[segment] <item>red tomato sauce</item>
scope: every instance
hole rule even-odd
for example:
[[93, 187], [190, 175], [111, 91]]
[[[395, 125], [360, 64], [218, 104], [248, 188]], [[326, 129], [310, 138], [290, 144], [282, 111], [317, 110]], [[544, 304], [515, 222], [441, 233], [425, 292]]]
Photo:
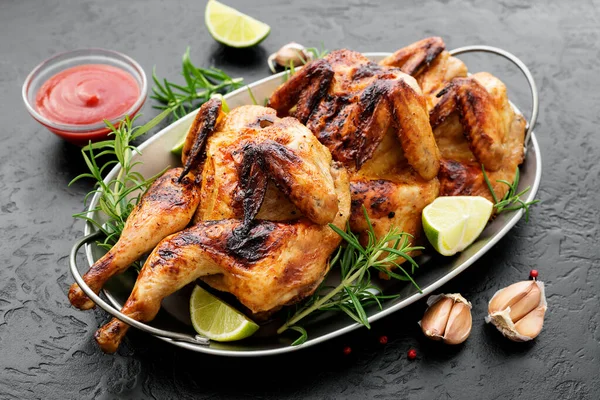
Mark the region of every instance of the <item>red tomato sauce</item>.
[[114, 119], [122, 115], [134, 105], [140, 94], [140, 88], [135, 78], [129, 73], [117, 67], [101, 64], [89, 64], [72, 67], [60, 72], [48, 79], [41, 87], [36, 96], [36, 108], [41, 115], [54, 123], [80, 125], [92, 124], [101, 122], [105, 119], [109, 120]]

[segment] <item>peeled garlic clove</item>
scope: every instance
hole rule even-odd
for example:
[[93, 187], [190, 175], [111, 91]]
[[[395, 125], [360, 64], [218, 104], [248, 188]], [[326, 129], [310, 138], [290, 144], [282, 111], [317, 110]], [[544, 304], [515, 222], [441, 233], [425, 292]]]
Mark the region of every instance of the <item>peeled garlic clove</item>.
[[519, 334], [532, 339], [538, 336], [542, 329], [543, 325], [546, 308], [544, 305], [535, 309], [529, 313], [521, 319], [515, 324], [515, 329]]
[[541, 292], [538, 286], [534, 283], [532, 286], [530, 291], [521, 299], [516, 303], [510, 306], [510, 317], [513, 322], [517, 322], [518, 321], [533, 310], [539, 305], [541, 298]]
[[534, 281], [522, 281], [511, 285], [497, 292], [492, 298], [489, 303], [488, 311], [490, 315], [495, 312], [502, 311], [516, 303], [528, 294], [534, 285]]
[[428, 307], [423, 318], [420, 322], [422, 330], [425, 335], [433, 340], [442, 340], [448, 344], [458, 344], [464, 342], [470, 334], [472, 324], [471, 309], [471, 304], [459, 294], [440, 294], [442, 295], [432, 296], [427, 301]]
[[454, 304], [454, 300], [448, 297], [442, 297], [427, 309], [421, 322], [421, 327], [424, 334], [429, 337], [435, 340], [439, 340], [443, 337], [449, 316], [452, 308]]
[[443, 341], [448, 344], [459, 344], [465, 341], [468, 337], [471, 331], [472, 325], [472, 318], [470, 308], [470, 306], [461, 302], [456, 302], [453, 306], [448, 319]]
[[486, 318], [486, 322], [494, 324], [499, 331], [506, 337], [514, 341], [528, 341], [538, 336], [543, 326], [544, 315], [547, 308], [543, 282], [535, 280], [519, 282], [497, 292], [490, 301], [489, 308], [489, 314]]

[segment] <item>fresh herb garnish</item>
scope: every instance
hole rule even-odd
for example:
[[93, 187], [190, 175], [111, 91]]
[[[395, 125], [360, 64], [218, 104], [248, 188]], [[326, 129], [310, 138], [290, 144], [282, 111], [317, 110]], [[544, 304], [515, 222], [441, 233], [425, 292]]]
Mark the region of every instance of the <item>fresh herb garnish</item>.
[[494, 201], [494, 206], [498, 214], [507, 211], [512, 211], [521, 209], [525, 209], [525, 218], [527, 223], [529, 220], [529, 208], [530, 206], [540, 202], [539, 198], [529, 202], [525, 202], [519, 198], [530, 190], [530, 186], [529, 186], [520, 192], [517, 191], [520, 178], [520, 172], [517, 166], [514, 182], [510, 183], [505, 180], [497, 180], [497, 182], [501, 182], [509, 187], [508, 191], [502, 199], [498, 200], [497, 196], [493, 189], [493, 187], [486, 173], [484, 166], [482, 164], [482, 170], [484, 179], [488, 187]]
[[[409, 242], [410, 235], [393, 228], [378, 240], [365, 208], [363, 210], [368, 226], [368, 242], [366, 246], [361, 245], [357, 236], [348, 228], [346, 232], [331, 224], [329, 226], [344, 239], [346, 245], [340, 247], [330, 262], [332, 269], [339, 268], [341, 275], [341, 283], [335, 287], [320, 286], [312, 296], [306, 300], [277, 332], [279, 335], [290, 328], [301, 333], [301, 337], [294, 341], [293, 345], [303, 344], [308, 335], [304, 329], [296, 324], [310, 314], [316, 311], [343, 311], [354, 320], [370, 329], [370, 325], [364, 307], [376, 303], [381, 310], [381, 300], [394, 298], [399, 295], [382, 295], [377, 287], [372, 284], [370, 275], [371, 269], [384, 273], [390, 277], [404, 281], [410, 281], [420, 291], [419, 287], [408, 272], [399, 263], [401, 257], [411, 264], [411, 274], [418, 265], [407, 253], [424, 249], [419, 246], [412, 247]], [[392, 266], [398, 268], [403, 274], [395, 273], [388, 268]]]
[[221, 70], [213, 67], [209, 68], [203, 68], [195, 66], [190, 59], [190, 49], [188, 47], [182, 58], [182, 75], [185, 81], [185, 86], [179, 85], [165, 79], [160, 80], [157, 76], [155, 70], [153, 70], [152, 77], [155, 84], [153, 88], [153, 93], [150, 97], [162, 104], [153, 107], [163, 110], [170, 110], [175, 119], [179, 119], [187, 114], [191, 111], [196, 109], [203, 103], [209, 100], [212, 95], [217, 93], [224, 94], [232, 91], [242, 86], [243, 78], [232, 78]]
[[[73, 179], [68, 186], [83, 178], [89, 178], [95, 180], [94, 189], [87, 194], [84, 199], [85, 205], [92, 194], [101, 193], [96, 207], [88, 211], [75, 214], [74, 217], [86, 220], [104, 233], [105, 237], [104, 241], [97, 244], [108, 251], [118, 239], [124, 227], [127, 218], [139, 200], [141, 195], [162, 172], [155, 176], [147, 179], [133, 169], [139, 162], [132, 162], [132, 154], [140, 152], [130, 143], [161, 121], [156, 118], [141, 126], [133, 127], [137, 116], [131, 119], [127, 117], [115, 126], [108, 121], [104, 123], [110, 128], [109, 139], [104, 141], [89, 144], [82, 148], [82, 155], [90, 172], [81, 174]], [[121, 167], [117, 176], [108, 182], [104, 182], [103, 174], [107, 168], [117, 164]], [[86, 215], [90, 212], [102, 212], [109, 218], [103, 225]], [[100, 166], [97, 159], [103, 156], [108, 156], [112, 158]]]

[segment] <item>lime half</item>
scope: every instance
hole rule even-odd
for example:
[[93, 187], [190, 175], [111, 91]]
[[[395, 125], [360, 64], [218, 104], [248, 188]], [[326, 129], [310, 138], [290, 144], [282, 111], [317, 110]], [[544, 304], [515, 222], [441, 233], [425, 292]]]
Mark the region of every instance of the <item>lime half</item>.
[[270, 31], [270, 27], [266, 24], [238, 11], [215, 0], [209, 0], [206, 6], [205, 13], [205, 23], [208, 30], [212, 37], [219, 42], [230, 47], [241, 48], [251, 47], [259, 43], [269, 35]]
[[424, 208], [422, 215], [423, 228], [430, 243], [440, 254], [447, 256], [453, 255], [461, 251], [474, 242], [484, 229], [492, 213], [493, 205], [490, 201], [483, 197], [477, 196], [451, 196], [447, 197], [439, 197], [433, 202]]
[[259, 325], [250, 320], [243, 314], [221, 300], [200, 287], [196, 286], [193, 291], [190, 300], [190, 311], [192, 324], [195, 330], [200, 334], [207, 337], [212, 340], [223, 342], [240, 340], [249, 337], [259, 329]]

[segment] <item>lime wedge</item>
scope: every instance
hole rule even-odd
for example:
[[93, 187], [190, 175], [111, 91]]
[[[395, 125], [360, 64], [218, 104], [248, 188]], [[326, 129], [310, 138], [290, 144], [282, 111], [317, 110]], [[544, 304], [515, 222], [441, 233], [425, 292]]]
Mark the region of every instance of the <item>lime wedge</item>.
[[477, 196], [453, 196], [448, 197], [439, 197], [433, 202], [424, 208], [422, 215], [423, 228], [430, 243], [440, 254], [447, 256], [453, 255], [461, 251], [474, 242], [484, 229], [492, 213], [493, 205], [490, 201], [483, 197]]
[[184, 135], [177, 143], [176, 145], [172, 147], [171, 152], [172, 153], [178, 156], [181, 156], [183, 148], [185, 143], [186, 135]]
[[209, 0], [206, 6], [205, 13], [205, 23], [209, 32], [214, 39], [223, 44], [231, 47], [240, 48], [244, 48], [253, 46], [259, 43], [269, 35], [270, 31], [270, 27], [266, 24], [238, 11], [215, 0]]
[[[171, 153], [172, 153], [178, 156], [181, 156], [187, 135], [184, 135], [171, 149]], [[217, 98], [221, 100], [222, 104], [222, 109], [224, 113], [228, 113], [230, 109], [222, 94], [216, 93], [212, 95], [211, 94], [211, 98]]]
[[221, 300], [200, 287], [196, 286], [193, 291], [190, 300], [190, 311], [192, 324], [195, 330], [200, 334], [213, 340], [222, 342], [240, 340], [249, 337], [259, 329], [259, 325], [250, 320], [243, 314]]

